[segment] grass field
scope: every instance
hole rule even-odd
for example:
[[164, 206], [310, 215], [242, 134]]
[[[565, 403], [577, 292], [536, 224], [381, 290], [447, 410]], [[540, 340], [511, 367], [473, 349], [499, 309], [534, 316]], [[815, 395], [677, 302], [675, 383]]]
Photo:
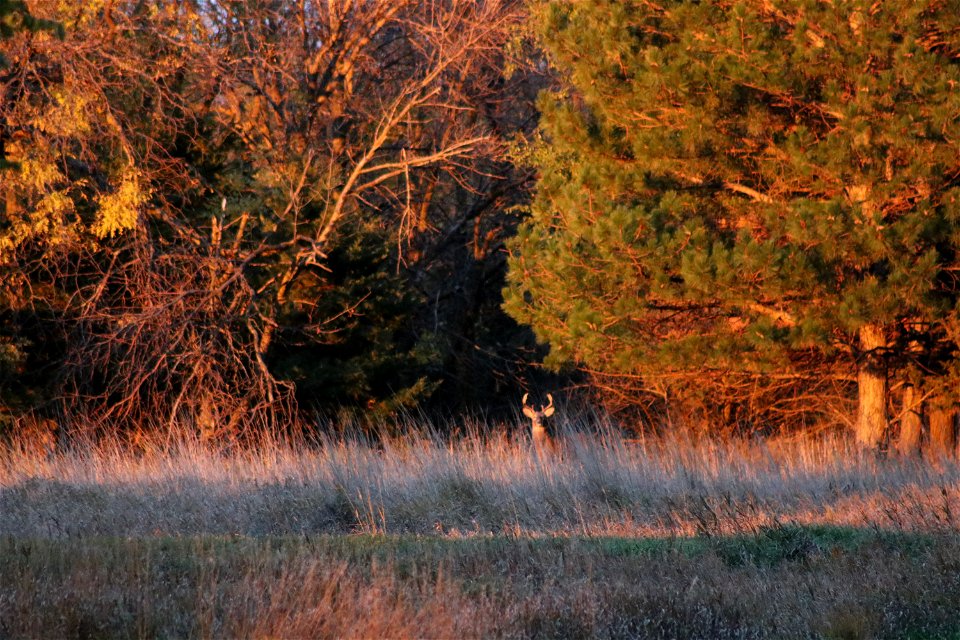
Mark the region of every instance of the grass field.
[[7, 448], [0, 457], [0, 637], [708, 637], [960, 638], [960, 526], [960, 470], [954, 461], [888, 460], [860, 454], [841, 437], [724, 442], [689, 435], [627, 442], [614, 435], [569, 437], [561, 455], [534, 458], [522, 440], [476, 433], [448, 440], [423, 433], [376, 443], [353, 437], [297, 446], [265, 442], [254, 451], [224, 452], [184, 439], [133, 449], [111, 441], [51, 456], [35, 455], [28, 446]]

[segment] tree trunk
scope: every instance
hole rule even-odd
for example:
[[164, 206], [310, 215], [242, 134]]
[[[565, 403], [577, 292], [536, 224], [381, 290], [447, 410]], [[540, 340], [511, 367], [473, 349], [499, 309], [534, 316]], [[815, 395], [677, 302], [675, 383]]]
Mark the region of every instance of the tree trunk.
[[898, 450], [902, 456], [915, 456], [919, 454], [921, 445], [922, 423], [922, 394], [912, 385], [906, 385], [903, 392], [900, 432], [898, 442]]
[[887, 407], [888, 385], [886, 365], [884, 354], [886, 343], [882, 326], [869, 324], [860, 328], [859, 337], [861, 354], [858, 364], [858, 413], [856, 425], [856, 438], [858, 443], [866, 448], [879, 450], [883, 444], [887, 429]]
[[957, 426], [956, 422], [957, 410], [953, 405], [942, 405], [930, 411], [929, 415], [930, 437], [930, 453], [937, 456], [952, 456], [956, 453], [957, 441]]

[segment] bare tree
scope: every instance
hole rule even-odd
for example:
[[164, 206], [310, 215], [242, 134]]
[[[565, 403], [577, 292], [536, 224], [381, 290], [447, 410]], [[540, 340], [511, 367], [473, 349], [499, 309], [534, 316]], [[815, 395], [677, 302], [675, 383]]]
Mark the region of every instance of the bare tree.
[[[435, 266], [450, 245], [467, 244], [475, 261], [501, 260], [496, 249], [509, 227], [491, 217], [517, 201], [512, 189], [527, 179], [511, 173], [502, 156], [513, 125], [504, 48], [523, 16], [522, 3], [511, 0], [288, 1], [114, 2], [68, 9], [61, 4], [35, 0], [36, 15], [65, 22], [66, 40], [19, 38], [8, 57], [18, 63], [4, 77], [3, 129], [20, 141], [7, 147], [46, 172], [42, 181], [25, 173], [5, 185], [8, 217], [16, 223], [0, 231], [5, 272], [14, 273], [33, 304], [42, 299], [54, 311], [56, 332], [70, 348], [60, 387], [71, 411], [110, 421], [192, 423], [214, 436], [238, 432], [244, 424], [286, 422], [294, 405], [292, 387], [276, 377], [271, 360], [279, 332], [303, 343], [336, 342], [344, 322], [362, 316], [366, 293], [359, 289], [351, 300], [330, 296], [337, 265], [330, 256], [351, 243], [358, 225], [375, 225], [395, 238], [397, 269], [424, 291], [446, 283], [452, 259]], [[49, 222], [37, 226], [38, 211]]]

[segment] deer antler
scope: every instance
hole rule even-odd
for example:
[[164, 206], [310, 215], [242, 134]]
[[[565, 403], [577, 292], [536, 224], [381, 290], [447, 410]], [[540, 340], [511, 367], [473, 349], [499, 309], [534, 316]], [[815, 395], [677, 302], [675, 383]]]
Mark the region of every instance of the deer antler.
[[545, 417], [552, 416], [555, 410], [553, 403], [553, 399], [552, 395], [548, 393], [547, 395], [548, 401], [548, 405], [542, 407], [541, 411]]
[[527, 404], [529, 393], [525, 393], [522, 399], [523, 409], [524, 414], [533, 419], [552, 416], [555, 411], [552, 394], [547, 393], [548, 405], [541, 405], [539, 410]]

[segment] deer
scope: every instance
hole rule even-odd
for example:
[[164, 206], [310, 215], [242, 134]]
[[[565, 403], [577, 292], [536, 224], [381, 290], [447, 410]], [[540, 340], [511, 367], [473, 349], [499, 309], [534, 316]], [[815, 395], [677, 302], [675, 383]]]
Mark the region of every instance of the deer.
[[537, 409], [527, 404], [529, 393], [525, 393], [522, 400], [523, 406], [523, 414], [531, 420], [531, 436], [535, 451], [539, 453], [555, 449], [555, 445], [552, 438], [548, 433], [543, 424], [543, 419], [552, 416], [555, 411], [552, 395], [547, 393], [548, 404]]

